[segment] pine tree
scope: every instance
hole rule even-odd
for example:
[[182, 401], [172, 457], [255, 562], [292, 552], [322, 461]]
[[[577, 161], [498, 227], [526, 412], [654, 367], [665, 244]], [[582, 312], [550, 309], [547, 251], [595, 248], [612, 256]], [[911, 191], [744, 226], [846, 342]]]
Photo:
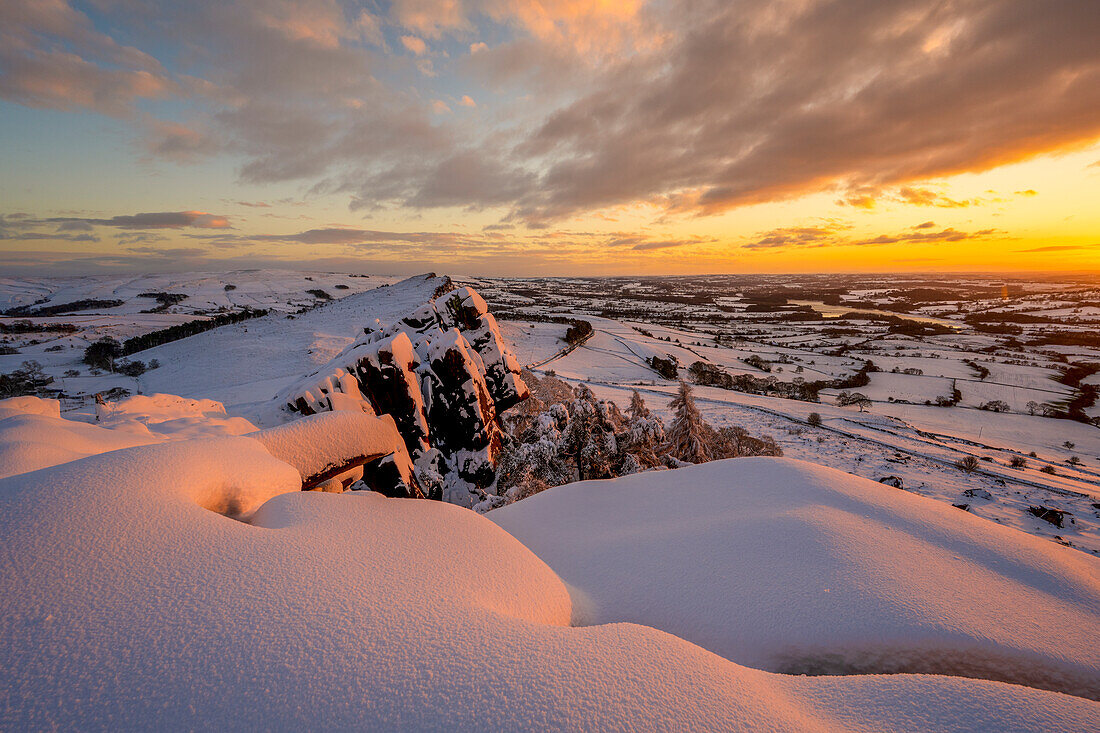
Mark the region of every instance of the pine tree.
[[694, 401], [691, 386], [681, 380], [678, 394], [669, 404], [669, 408], [674, 414], [673, 422], [666, 434], [666, 448], [669, 453], [680, 460], [695, 463], [702, 463], [710, 460], [710, 452], [708, 444], [708, 430]]
[[649, 417], [650, 412], [646, 406], [644, 400], [636, 389], [632, 394], [630, 406], [626, 411], [630, 417], [632, 422], [644, 418]]

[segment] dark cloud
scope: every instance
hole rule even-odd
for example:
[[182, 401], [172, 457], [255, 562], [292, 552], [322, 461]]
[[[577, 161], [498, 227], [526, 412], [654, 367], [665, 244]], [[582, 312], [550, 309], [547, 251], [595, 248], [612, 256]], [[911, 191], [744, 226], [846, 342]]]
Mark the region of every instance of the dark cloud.
[[[610, 72], [598, 90], [553, 114], [519, 150], [526, 155], [549, 155], [553, 161], [537, 189], [517, 204], [527, 216], [563, 216], [583, 209], [660, 196], [677, 191], [698, 191], [682, 200], [685, 209], [706, 213], [842, 185], [888, 185], [988, 167], [1095, 138], [1100, 132], [1100, 17], [1093, 0], [1064, 0], [1037, 4], [1027, 0], [932, 2], [913, 0], [815, 0], [792, 2], [713, 0], [670, 8], [673, 41], [656, 54], [640, 56]], [[914, 204], [959, 205], [915, 187], [908, 192]]]
[[131, 215], [121, 215], [108, 218], [83, 218], [61, 217], [39, 220], [40, 223], [56, 223], [60, 231], [75, 228], [87, 228], [93, 225], [129, 229], [171, 229], [194, 228], [219, 229], [230, 228], [228, 217], [198, 211], [142, 213]]
[[115, 240], [119, 245], [128, 245], [140, 242], [162, 241], [164, 237], [158, 231], [190, 228], [224, 230], [231, 227], [226, 217], [199, 211], [175, 212], [142, 213], [131, 215], [121, 215], [108, 218], [69, 217], [33, 218], [23, 215], [0, 215], [0, 240], [17, 241], [48, 241], [99, 242], [100, 238], [96, 233], [96, 227], [106, 227], [120, 230]]

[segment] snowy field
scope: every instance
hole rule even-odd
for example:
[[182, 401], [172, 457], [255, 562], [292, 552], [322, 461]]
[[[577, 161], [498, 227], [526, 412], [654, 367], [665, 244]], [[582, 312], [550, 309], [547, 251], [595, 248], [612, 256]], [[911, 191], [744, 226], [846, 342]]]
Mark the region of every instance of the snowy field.
[[[858, 337], [827, 336], [824, 329], [838, 326], [815, 319], [797, 323], [769, 322], [766, 315], [729, 314], [717, 321], [705, 308], [669, 317], [659, 305], [631, 302], [629, 321], [589, 315], [608, 311], [607, 286], [602, 304], [579, 281], [572, 293], [574, 315], [591, 322], [596, 333], [579, 348], [548, 360], [545, 330], [564, 332], [566, 325], [507, 320], [502, 325], [519, 358], [537, 374], [550, 372], [575, 384], [584, 383], [625, 409], [636, 387], [665, 420], [675, 383], [660, 377], [647, 361], [655, 355], [678, 361], [680, 377], [690, 379], [688, 366], [700, 360], [735, 376], [748, 374], [781, 382], [837, 379], [853, 375], [867, 359], [876, 365], [866, 385], [847, 389], [823, 388], [818, 403], [698, 386], [698, 403], [706, 419], [717, 426], [737, 425], [775, 438], [787, 454], [876, 480], [899, 477], [905, 490], [947, 502], [967, 512], [1095, 554], [1100, 554], [1100, 428], [1080, 422], [1043, 416], [1075, 396], [1074, 388], [1056, 381], [1067, 365], [1062, 348], [1040, 346], [1005, 346], [1004, 339], [972, 331], [961, 320], [949, 334], [899, 337], [873, 322], [855, 321]], [[552, 281], [480, 281], [489, 299], [518, 286], [529, 292], [543, 283], [556, 300], [552, 307], [524, 306], [523, 314], [566, 313], [570, 290]], [[840, 391], [858, 391], [870, 401], [862, 407], [834, 405]], [[1031, 507], [1045, 507], [1066, 512], [1061, 526], [1037, 518]], [[1100, 351], [1083, 349], [1068, 362], [1100, 363]], [[954, 464], [972, 455], [981, 461], [973, 472], [963, 472]], [[805, 424], [811, 411], [823, 416], [820, 428]], [[960, 400], [950, 406], [934, 406], [938, 400], [951, 400], [956, 389]], [[763, 359], [767, 372], [745, 361], [754, 356]], [[1035, 296], [1024, 296], [1018, 309], [1035, 306]], [[979, 408], [1002, 401], [1006, 413]], [[642, 320], [638, 308], [648, 308], [649, 320]], [[620, 292], [631, 290], [619, 280]], [[539, 325], [538, 339], [529, 334]], [[1011, 468], [1013, 459], [1026, 465]], [[1081, 383], [1095, 383], [1096, 374]]]
[[[708, 422], [774, 436], [786, 457], [737, 459], [559, 486], [482, 515], [444, 502], [388, 498], [373, 492], [302, 491], [309, 476], [328, 475], [335, 455], [395, 453], [402, 439], [391, 416], [352, 411], [290, 416], [276, 397], [317, 378], [368, 328], [417, 312], [448, 283], [432, 275], [401, 280], [316, 274], [256, 272], [138, 279], [4, 280], [2, 293], [11, 308], [122, 300], [109, 308], [45, 316], [77, 327], [50, 342], [39, 333], [6, 334], [5, 372], [38, 359], [58, 396], [0, 401], [0, 729], [750, 730], [815, 731], [1100, 731], [1100, 428], [1051, 415], [1085, 393], [1058, 380], [1069, 367], [1100, 360], [1090, 345], [1042, 345], [1039, 330], [1007, 336], [975, 331], [964, 317], [993, 308], [1030, 313], [1041, 311], [1040, 283], [1023, 286], [1011, 302], [912, 303], [936, 334], [891, 321], [823, 320], [808, 312], [772, 311], [772, 293], [745, 294], [723, 279], [708, 280], [711, 296], [679, 297], [662, 282], [478, 281], [517, 360], [540, 376], [551, 373], [626, 407], [635, 389], [666, 423], [677, 380], [657, 374], [653, 360], [672, 360], [677, 378], [692, 380], [697, 361], [761, 392], [696, 385], [696, 401]], [[92, 371], [80, 361], [86, 344], [107, 333], [123, 338], [248, 307], [272, 312], [140, 351], [129, 357], [158, 365], [137, 376]], [[852, 286], [847, 293], [891, 314], [902, 306], [889, 288]], [[563, 318], [589, 321], [593, 333], [569, 346]], [[820, 382], [820, 402], [778, 396], [807, 382]], [[186, 294], [154, 314], [149, 292]], [[92, 396], [112, 389], [132, 394], [97, 405]], [[841, 407], [835, 396], [858, 391], [866, 401]], [[838, 380], [865, 381], [854, 387], [821, 386]]]

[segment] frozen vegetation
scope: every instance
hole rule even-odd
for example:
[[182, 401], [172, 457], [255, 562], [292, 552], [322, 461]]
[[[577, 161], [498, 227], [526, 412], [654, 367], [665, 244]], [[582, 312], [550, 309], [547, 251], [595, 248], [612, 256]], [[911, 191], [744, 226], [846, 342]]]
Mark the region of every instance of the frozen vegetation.
[[[226, 276], [4, 280], [2, 292], [14, 314], [3, 319], [5, 389], [27, 394], [0, 401], [0, 727], [7, 729], [215, 729], [892, 730], [1100, 730], [1100, 434], [1093, 422], [1100, 350], [1088, 340], [1097, 292], [1065, 284], [897, 283], [713, 279], [452, 282], [436, 275], [392, 281], [308, 273], [241, 272]], [[94, 372], [84, 352], [103, 338], [115, 338], [122, 353], [99, 347]], [[225, 325], [164, 330], [221, 314]]]

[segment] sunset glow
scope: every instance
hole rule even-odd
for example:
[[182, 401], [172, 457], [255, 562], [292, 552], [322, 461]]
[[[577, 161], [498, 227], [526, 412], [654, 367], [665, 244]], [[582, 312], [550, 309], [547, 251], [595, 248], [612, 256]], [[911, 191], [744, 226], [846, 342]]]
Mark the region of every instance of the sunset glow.
[[172, 271], [268, 264], [407, 274], [446, 260], [452, 272], [495, 274], [632, 274], [842, 271], [1100, 271], [1100, 19], [1092, 3], [811, 1], [714, 3], [418, 0], [361, 3], [330, 1], [166, 4], [54, 1], [5, 3], [0, 9], [0, 263], [10, 272]]

